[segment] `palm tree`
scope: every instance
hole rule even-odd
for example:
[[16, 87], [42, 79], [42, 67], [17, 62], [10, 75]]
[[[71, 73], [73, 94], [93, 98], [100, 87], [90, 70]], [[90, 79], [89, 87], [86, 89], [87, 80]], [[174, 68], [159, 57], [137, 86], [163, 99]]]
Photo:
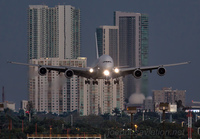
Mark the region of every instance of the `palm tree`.
[[105, 113], [101, 116], [105, 119], [103, 120], [109, 120], [110, 116], [110, 113]]
[[114, 114], [116, 116], [120, 114], [120, 112], [119, 108], [114, 108], [114, 110], [112, 110], [112, 114]]

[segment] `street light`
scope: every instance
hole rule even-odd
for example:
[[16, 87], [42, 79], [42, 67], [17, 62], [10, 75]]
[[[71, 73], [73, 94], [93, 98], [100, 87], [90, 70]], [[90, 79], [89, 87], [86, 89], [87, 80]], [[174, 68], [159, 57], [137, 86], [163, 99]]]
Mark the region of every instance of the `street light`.
[[200, 127], [198, 127], [197, 132], [199, 136], [199, 133]]
[[163, 111], [163, 130], [164, 134], [163, 135], [163, 139], [165, 139], [165, 124], [164, 126], [165, 120], [165, 111], [168, 111], [169, 109], [169, 103], [163, 103], [161, 102], [159, 106], [159, 109]]
[[[133, 113], [134, 115], [137, 111], [137, 107], [131, 106], [133, 107], [127, 107], [126, 111], [127, 109], [127, 113], [131, 114], [131, 128], [133, 132]], [[133, 139], [132, 132], [131, 133], [131, 139]]]
[[181, 125], [183, 128], [184, 121], [183, 122], [182, 120]]
[[134, 127], [135, 125], [135, 131], [137, 131], [138, 125], [135, 124]]
[[50, 139], [51, 139], [51, 135], [52, 125], [50, 125]]

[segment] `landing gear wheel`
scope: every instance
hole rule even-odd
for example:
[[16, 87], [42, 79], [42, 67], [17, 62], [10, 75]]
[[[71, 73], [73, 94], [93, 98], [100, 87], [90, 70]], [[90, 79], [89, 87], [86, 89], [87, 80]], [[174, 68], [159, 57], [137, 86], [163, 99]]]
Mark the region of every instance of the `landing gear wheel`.
[[110, 81], [105, 81], [105, 85], [110, 85]]
[[107, 81], [105, 81], [105, 85], [107, 85]]
[[93, 81], [93, 85], [96, 85], [94, 84], [98, 85], [98, 81]]
[[114, 80], [114, 84], [119, 84], [119, 80]]
[[90, 84], [90, 81], [89, 80], [85, 80], [85, 84]]

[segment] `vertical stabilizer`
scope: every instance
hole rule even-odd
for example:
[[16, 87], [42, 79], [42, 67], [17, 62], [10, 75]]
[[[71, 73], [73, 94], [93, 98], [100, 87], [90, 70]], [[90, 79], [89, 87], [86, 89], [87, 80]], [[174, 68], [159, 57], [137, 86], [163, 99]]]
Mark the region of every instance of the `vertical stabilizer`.
[[98, 45], [97, 40], [97, 36], [95, 31], [95, 35], [96, 47], [96, 52], [97, 60], [99, 58]]

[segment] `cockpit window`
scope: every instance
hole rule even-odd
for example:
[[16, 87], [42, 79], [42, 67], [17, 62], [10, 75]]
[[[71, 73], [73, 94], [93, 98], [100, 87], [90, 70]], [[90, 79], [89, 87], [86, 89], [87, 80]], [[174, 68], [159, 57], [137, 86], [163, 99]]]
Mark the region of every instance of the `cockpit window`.
[[110, 61], [103, 61], [103, 63], [113, 63]]

